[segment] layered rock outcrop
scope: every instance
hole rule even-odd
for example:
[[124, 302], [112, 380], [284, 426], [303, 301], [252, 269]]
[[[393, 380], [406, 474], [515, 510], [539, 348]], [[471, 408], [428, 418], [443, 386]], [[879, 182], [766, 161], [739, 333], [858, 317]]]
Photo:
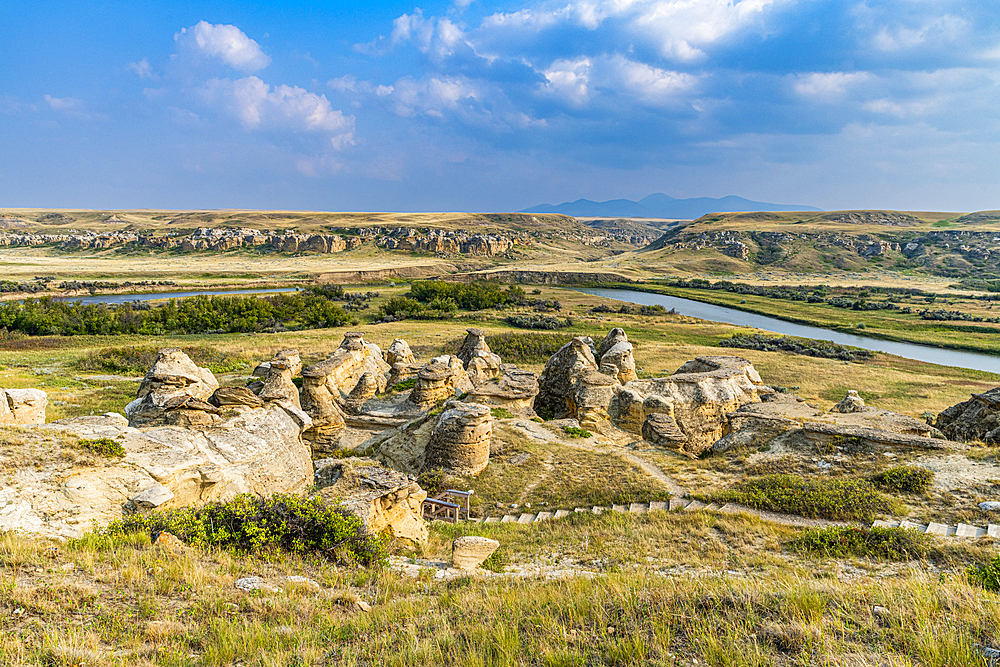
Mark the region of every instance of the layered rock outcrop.
[[422, 504], [427, 495], [412, 476], [385, 468], [372, 459], [351, 457], [342, 459], [324, 459], [316, 462], [315, 482], [323, 498], [336, 502], [360, 519], [370, 534], [377, 535], [388, 529], [393, 538], [423, 545], [428, 539], [428, 529], [422, 515]]
[[433, 430], [426, 448], [425, 469], [445, 469], [461, 475], [476, 475], [486, 468], [489, 462], [492, 427], [492, 418], [488, 406], [468, 403], [454, 404], [443, 413]]
[[415, 363], [415, 358], [406, 340], [396, 338], [385, 352], [385, 361], [390, 367], [397, 363], [403, 363], [410, 364]]
[[534, 416], [533, 403], [539, 390], [538, 377], [536, 373], [518, 368], [511, 364], [501, 364], [501, 377], [477, 386], [469, 394], [469, 400], [476, 403], [503, 408], [513, 413], [529, 417]]
[[131, 426], [163, 424], [188, 425], [205, 425], [219, 422], [218, 409], [206, 402], [219, 387], [219, 383], [209, 369], [198, 367], [180, 348], [164, 348], [158, 352], [156, 360], [141, 382], [136, 399], [126, 406], [125, 413]]
[[599, 368], [601, 372], [613, 377], [621, 384], [625, 384], [630, 381], [638, 379], [633, 353], [633, 347], [622, 328], [614, 328], [607, 335], [597, 348], [597, 355], [599, 359]]
[[296, 377], [300, 374], [303, 367], [299, 351], [294, 348], [279, 350], [270, 361], [263, 362], [254, 369], [252, 375], [256, 377], [266, 378], [272, 363], [277, 361], [286, 363], [291, 372], [291, 377]]
[[456, 356], [461, 359], [470, 380], [477, 386], [501, 374], [501, 358], [491, 351], [485, 340], [485, 333], [482, 329], [474, 328], [468, 328], [466, 336]]
[[42, 390], [30, 388], [22, 389], [0, 389], [0, 424], [15, 424], [28, 425], [45, 423], [48, 394]]
[[945, 409], [937, 417], [935, 424], [949, 439], [965, 442], [979, 441], [989, 444], [1000, 444], [1000, 386], [980, 394], [975, 394], [968, 400]]
[[577, 375], [571, 391], [567, 397], [569, 411], [579, 422], [582, 427], [598, 430], [604, 430], [605, 426], [609, 424], [609, 415], [607, 410], [614, 396], [615, 390], [621, 386], [615, 378], [599, 371], [587, 370]]

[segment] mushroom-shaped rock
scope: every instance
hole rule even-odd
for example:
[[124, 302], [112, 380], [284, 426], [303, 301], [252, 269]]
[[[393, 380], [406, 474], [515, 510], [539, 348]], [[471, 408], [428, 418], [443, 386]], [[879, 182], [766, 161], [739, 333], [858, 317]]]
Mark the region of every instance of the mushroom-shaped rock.
[[499, 541], [488, 538], [477, 536], [462, 536], [453, 541], [452, 566], [461, 570], [475, 570], [493, 554], [500, 545]]
[[572, 392], [568, 397], [570, 412], [579, 422], [582, 427], [601, 430], [604, 426], [608, 425], [609, 416], [607, 409], [615, 393], [615, 389], [619, 386], [616, 379], [598, 371], [588, 370], [578, 375]]
[[489, 407], [477, 404], [463, 403], [447, 409], [441, 416], [432, 433], [426, 449], [425, 469], [446, 469], [461, 475], [476, 475], [488, 466], [492, 431], [492, 419]]
[[286, 363], [291, 371], [291, 376], [296, 377], [301, 373], [302, 365], [300, 354], [298, 349], [292, 348], [279, 350], [271, 360], [260, 364], [253, 371], [252, 376], [266, 378], [271, 365], [275, 361], [282, 361]]
[[272, 359], [270, 366], [262, 388], [258, 396], [265, 401], [288, 401], [297, 408], [301, 409], [301, 405], [299, 392], [292, 380], [291, 364], [283, 359]]
[[980, 394], [973, 394], [969, 400], [952, 406], [941, 412], [936, 419], [935, 425], [947, 438], [962, 442], [979, 441], [989, 444], [1000, 444], [1000, 386]]
[[834, 412], [846, 414], [850, 413], [861, 412], [865, 410], [865, 403], [856, 390], [849, 390], [845, 398], [832, 407], [830, 412]]
[[363, 404], [378, 394], [378, 383], [373, 373], [368, 372], [363, 374], [354, 388], [350, 393], [345, 401], [348, 409], [356, 412], [360, 412]]
[[390, 367], [397, 363], [403, 363], [410, 364], [415, 363], [415, 358], [407, 342], [403, 339], [398, 338], [393, 340], [392, 344], [388, 347], [384, 355], [385, 361]]
[[153, 365], [141, 382], [137, 397], [141, 398], [154, 393], [159, 400], [168, 396], [184, 394], [207, 400], [220, 385], [209, 369], [198, 367], [180, 348], [164, 348], [159, 351]]
[[445, 355], [435, 358], [418, 372], [416, 382], [413, 390], [408, 398], [409, 402], [421, 407], [427, 407], [457, 394], [472, 391], [475, 387], [469, 379], [462, 362], [458, 357]]
[[600, 371], [613, 377], [622, 384], [635, 380], [637, 376], [632, 344], [628, 341], [624, 329], [616, 328], [611, 330], [599, 346], [598, 351], [600, 360], [599, 365]]
[[44, 424], [48, 400], [47, 393], [41, 390], [32, 388], [2, 390], [7, 396], [0, 396], [0, 400], [3, 404], [0, 410], [0, 423], [29, 424]]
[[485, 340], [485, 333], [482, 329], [474, 328], [468, 328], [466, 336], [456, 356], [461, 359], [471, 381], [476, 385], [498, 376], [501, 372], [501, 358], [491, 351]]
[[571, 414], [571, 410], [568, 398], [574, 387], [577, 377], [584, 372], [598, 370], [589, 339], [582, 337], [575, 337], [548, 360], [538, 380], [539, 392], [534, 401], [534, 410], [540, 414], [557, 418], [563, 418]]
[[533, 372], [520, 369], [511, 364], [501, 364], [502, 375], [495, 380], [478, 385], [469, 395], [469, 401], [490, 406], [501, 407], [513, 413], [529, 416], [535, 415], [532, 406], [539, 389], [538, 382], [538, 375]]

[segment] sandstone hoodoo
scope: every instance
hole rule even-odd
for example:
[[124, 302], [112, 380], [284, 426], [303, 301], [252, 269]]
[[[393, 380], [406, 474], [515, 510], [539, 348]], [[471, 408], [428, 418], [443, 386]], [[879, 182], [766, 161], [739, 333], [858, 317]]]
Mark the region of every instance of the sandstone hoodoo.
[[370, 372], [366, 372], [359, 378], [358, 382], [347, 397], [345, 403], [349, 411], [356, 413], [360, 412], [367, 401], [376, 396], [379, 389], [379, 383], [374, 374]]
[[541, 415], [558, 419], [571, 415], [571, 409], [568, 397], [576, 383], [577, 377], [585, 371], [598, 371], [598, 366], [594, 357], [591, 338], [585, 337], [574, 337], [546, 362], [544, 369], [538, 379], [539, 391], [534, 401], [534, 410]]
[[297, 377], [301, 372], [302, 368], [302, 364], [299, 350], [292, 348], [279, 350], [270, 361], [263, 362], [256, 367], [252, 374], [256, 377], [266, 378], [272, 363], [278, 361], [283, 362], [288, 365], [291, 372], [291, 377]]
[[377, 535], [388, 529], [394, 539], [404, 540], [419, 545], [428, 541], [428, 530], [422, 515], [422, 504], [427, 494], [412, 477], [383, 467], [372, 459], [351, 457], [342, 459], [324, 459], [316, 462], [315, 484], [325, 499], [338, 503], [360, 519], [370, 534]]
[[501, 358], [491, 351], [485, 340], [485, 332], [477, 328], [470, 328], [456, 356], [461, 359], [470, 380], [477, 386], [501, 374]]
[[989, 444], [1000, 444], [1000, 386], [980, 394], [975, 394], [968, 400], [950, 407], [941, 412], [936, 419], [935, 425], [949, 439], [965, 442], [979, 441]]
[[292, 366], [286, 359], [275, 359], [270, 362], [268, 372], [258, 396], [265, 401], [287, 401], [300, 410], [301, 406], [299, 391], [292, 380]]
[[411, 364], [415, 363], [415, 358], [406, 340], [397, 338], [393, 340], [392, 344], [388, 347], [385, 353], [385, 361], [390, 367], [397, 363]]
[[600, 371], [615, 378], [619, 383], [623, 384], [638, 379], [633, 353], [633, 347], [623, 329], [615, 328], [610, 331], [598, 347], [597, 354]]
[[831, 412], [846, 413], [862, 412], [865, 408], [865, 403], [856, 390], [849, 390], [847, 396], [831, 408]]
[[418, 371], [415, 385], [408, 399], [409, 402], [423, 409], [459, 394], [475, 390], [474, 386], [465, 370], [463, 362], [458, 357], [443, 355], [435, 358], [429, 363]]
[[125, 413], [131, 425], [136, 426], [158, 423], [193, 424], [209, 424], [219, 420], [214, 414], [216, 408], [206, 402], [219, 387], [219, 383], [209, 369], [196, 366], [180, 348], [166, 348], [159, 351], [153, 365], [141, 382], [136, 399], [125, 407]]
[[488, 406], [468, 403], [451, 404], [440, 418], [432, 433], [426, 448], [425, 468], [448, 470], [460, 475], [476, 475], [486, 468], [489, 462], [492, 427], [492, 418]]
[[312, 418], [313, 427], [304, 434], [316, 454], [331, 453], [336, 450], [340, 431], [345, 427], [344, 416], [347, 398], [357, 386], [363, 375], [369, 373], [376, 383], [378, 392], [384, 391], [387, 385], [386, 373], [389, 369], [378, 346], [365, 342], [361, 333], [353, 332], [347, 334], [338, 349], [326, 360], [302, 369], [302, 389], [300, 393], [302, 409]]
[[613, 399], [616, 389], [621, 387], [615, 378], [595, 370], [587, 370], [577, 375], [571, 392], [567, 397], [569, 411], [579, 422], [582, 427], [603, 430], [606, 425], [610, 425], [609, 416], [607, 409]]

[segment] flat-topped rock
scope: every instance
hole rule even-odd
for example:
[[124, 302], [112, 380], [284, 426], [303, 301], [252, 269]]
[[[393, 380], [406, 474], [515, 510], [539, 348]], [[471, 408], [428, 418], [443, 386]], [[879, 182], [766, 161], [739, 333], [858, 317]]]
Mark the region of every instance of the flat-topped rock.
[[500, 545], [499, 541], [488, 538], [477, 536], [462, 536], [453, 541], [452, 566], [461, 570], [475, 570], [493, 554]]
[[492, 419], [489, 407], [471, 403], [461, 403], [449, 408], [442, 414], [432, 433], [426, 448], [425, 468], [449, 470], [461, 475], [476, 475], [488, 466], [490, 453], [490, 441], [492, 433]]
[[221, 387], [213, 393], [208, 402], [212, 405], [221, 408], [233, 406], [262, 407], [264, 404], [263, 400], [249, 389], [245, 387]]
[[864, 446], [898, 447], [940, 450], [965, 450], [969, 447], [963, 443], [937, 438], [932, 438], [883, 430], [869, 427], [815, 422], [809, 422], [803, 425], [803, 432], [811, 442], [827, 446], [842, 443], [854, 443]]
[[21, 389], [0, 389], [0, 424], [21, 424], [25, 425], [45, 423], [48, 400], [47, 392], [33, 388], [23, 388]]
[[980, 394], [973, 394], [969, 400], [952, 406], [941, 412], [937, 417], [935, 425], [946, 437], [963, 442], [981, 441], [987, 444], [1000, 444], [1000, 386]]
[[518, 368], [511, 364], [501, 364], [501, 376], [478, 385], [470, 392], [469, 399], [472, 402], [504, 408], [513, 413], [525, 416], [534, 416], [533, 401], [539, 390], [538, 377], [536, 373]]

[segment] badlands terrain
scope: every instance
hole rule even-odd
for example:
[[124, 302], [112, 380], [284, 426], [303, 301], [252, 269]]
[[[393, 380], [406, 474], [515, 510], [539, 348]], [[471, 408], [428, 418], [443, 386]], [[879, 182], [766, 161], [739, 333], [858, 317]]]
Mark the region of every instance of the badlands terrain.
[[[537, 214], [339, 214], [284, 212], [58, 211], [0, 211], [0, 258], [6, 271], [0, 310], [0, 558], [0, 663], [14, 665], [987, 665], [1000, 657], [1000, 459], [1000, 311], [1000, 215], [870, 211], [720, 214], [693, 221], [593, 219]], [[597, 285], [673, 295], [869, 337], [963, 350], [997, 361], [996, 371], [944, 366], [693, 318], [666, 308], [631, 305], [579, 291]], [[296, 291], [74, 306], [71, 299], [229, 289]]]

